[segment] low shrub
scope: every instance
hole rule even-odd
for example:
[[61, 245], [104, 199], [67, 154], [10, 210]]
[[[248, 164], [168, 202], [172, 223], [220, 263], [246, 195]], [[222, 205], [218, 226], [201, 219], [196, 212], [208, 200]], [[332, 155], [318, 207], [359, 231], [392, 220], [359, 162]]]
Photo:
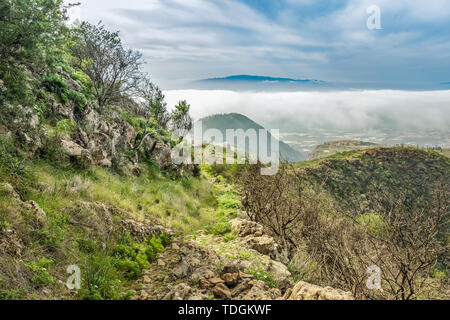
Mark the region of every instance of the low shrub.
[[208, 234], [219, 235], [224, 235], [230, 232], [232, 227], [231, 222], [229, 222], [227, 218], [223, 217], [221, 218], [220, 218], [214, 223], [210, 225], [209, 225], [205, 228], [205, 232]]
[[267, 272], [260, 268], [256, 269], [251, 268], [247, 268], [244, 272], [247, 274], [253, 275], [256, 280], [260, 280], [265, 282], [270, 288], [276, 288], [276, 283], [273, 275]]
[[67, 98], [73, 102], [75, 106], [75, 110], [79, 113], [82, 113], [87, 105], [88, 104], [88, 100], [86, 99], [85, 95], [74, 90], [71, 90], [67, 92]]
[[60, 97], [67, 91], [67, 83], [59, 76], [55, 74], [53, 74], [45, 77], [42, 82], [43, 85], [48, 91], [57, 95]]
[[121, 294], [121, 287], [120, 274], [116, 268], [114, 258], [104, 255], [89, 257], [82, 266], [82, 281], [81, 288], [78, 292], [78, 298], [84, 300], [119, 300], [124, 298], [123, 294]]
[[53, 260], [43, 257], [31, 262], [25, 264], [29, 269], [32, 273], [32, 282], [34, 286], [39, 287], [47, 286], [52, 285], [56, 283], [55, 279], [50, 275], [49, 270], [50, 266], [54, 263]]
[[[120, 241], [120, 244], [115, 247], [113, 254], [117, 261], [117, 266], [119, 270], [123, 272], [126, 278], [132, 280], [142, 275], [144, 269], [149, 267], [151, 262], [157, 259], [159, 253], [164, 250], [163, 240], [161, 238], [152, 237], [152, 238], [139, 243], [132, 240], [129, 234], [127, 232]], [[167, 241], [165, 236], [164, 240]]]

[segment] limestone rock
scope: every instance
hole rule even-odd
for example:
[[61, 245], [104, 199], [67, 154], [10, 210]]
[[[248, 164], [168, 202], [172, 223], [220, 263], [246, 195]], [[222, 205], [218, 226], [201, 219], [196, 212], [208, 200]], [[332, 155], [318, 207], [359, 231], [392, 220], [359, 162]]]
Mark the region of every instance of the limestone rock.
[[155, 146], [151, 154], [152, 156], [153, 161], [161, 167], [164, 168], [170, 167], [172, 164], [171, 154], [171, 150], [170, 146], [160, 141], [157, 141]]
[[225, 266], [224, 266], [221, 272], [222, 276], [224, 274], [234, 274], [239, 273], [239, 268], [235, 265], [230, 264]]
[[221, 276], [221, 277], [224, 281], [227, 286], [232, 287], [236, 285], [240, 279], [239, 274], [240, 273], [226, 273]]
[[140, 222], [130, 219], [125, 219], [121, 221], [121, 227], [123, 232], [128, 232], [134, 238], [140, 240], [148, 239], [154, 236], [158, 236], [162, 234], [171, 235], [173, 234], [173, 231], [169, 229], [151, 222], [147, 220]]
[[197, 289], [190, 287], [188, 284], [184, 283], [180, 283], [175, 286], [176, 287], [171, 288], [169, 292], [160, 298], [163, 300], [205, 300], [209, 297], [208, 296], [202, 293]]
[[212, 291], [215, 298], [220, 299], [231, 300], [231, 298], [232, 298], [230, 289], [224, 284], [222, 283], [218, 283], [213, 289], [213, 291]]
[[295, 285], [293, 289], [289, 289], [284, 295], [283, 300], [354, 300], [352, 294], [339, 289], [335, 289], [330, 287], [322, 287], [301, 281]]
[[240, 300], [273, 300], [281, 297], [281, 291], [278, 289], [270, 289], [263, 281], [257, 280], [248, 281], [246, 285], [248, 290], [242, 294], [237, 298]]
[[173, 268], [173, 273], [178, 279], [183, 278], [188, 276], [191, 270], [191, 268], [189, 264], [184, 261], [183, 261]]
[[34, 201], [31, 200], [24, 203], [24, 208], [30, 212], [32, 213], [32, 223], [33, 227], [38, 228], [40, 228], [45, 225], [47, 219], [46, 218], [46, 212]]
[[247, 220], [236, 218], [238, 219], [234, 219], [231, 221], [232, 227], [232, 229], [237, 231], [240, 236], [243, 237], [250, 235], [257, 236], [262, 236], [264, 231], [263, 226], [255, 222]]
[[73, 108], [68, 105], [63, 105], [53, 100], [52, 103], [52, 109], [54, 114], [61, 117], [74, 121], [74, 119]]
[[66, 72], [65, 72], [61, 66], [57, 66], [56, 69], [56, 70], [60, 76], [61, 75], [64, 79], [65, 81], [68, 85], [68, 89], [70, 90], [74, 90], [80, 92], [83, 90], [83, 89], [80, 84], [76, 81]]
[[210, 282], [211, 281], [208, 281], [204, 279], [200, 279], [199, 282], [199, 287], [202, 289], [210, 289], [212, 286]]
[[180, 278], [190, 278], [192, 274], [197, 274], [201, 275], [205, 278], [210, 278], [209, 274], [214, 276], [217, 269], [217, 265], [221, 263], [221, 259], [216, 252], [210, 249], [202, 247], [192, 243], [183, 243], [180, 247], [180, 260], [178, 264], [174, 268], [174, 272], [176, 272], [176, 276]]
[[23, 241], [17, 232], [13, 229], [7, 228], [9, 229], [5, 229], [1, 228], [0, 231], [0, 254], [8, 254], [20, 257], [25, 247], [25, 245]]
[[277, 287], [284, 291], [291, 287], [292, 285], [289, 279], [290, 278], [291, 274], [286, 266], [280, 262], [273, 260], [271, 260], [268, 268], [267, 271], [268, 272], [273, 275], [276, 283]]
[[37, 190], [38, 190], [43, 193], [49, 193], [53, 192], [53, 187], [50, 185], [44, 182], [38, 182], [37, 185]]
[[4, 195], [8, 197], [17, 201], [20, 201], [21, 199], [18, 193], [17, 193], [12, 185], [8, 183], [0, 183], [0, 195]]
[[210, 281], [209, 282], [213, 285], [215, 286], [216, 285], [220, 283], [222, 283], [222, 284], [226, 282], [223, 279], [219, 278], [212, 278], [208, 280]]
[[272, 258], [276, 259], [279, 255], [280, 250], [278, 245], [273, 238], [266, 235], [261, 236], [257, 237], [253, 236], [250, 235], [243, 239], [244, 243], [250, 248], [255, 250], [264, 255], [270, 256]]
[[82, 158], [88, 159], [91, 160], [91, 156], [89, 151], [85, 149], [76, 143], [70, 140], [63, 140], [65, 139], [61, 140], [61, 147], [65, 154], [71, 157]]

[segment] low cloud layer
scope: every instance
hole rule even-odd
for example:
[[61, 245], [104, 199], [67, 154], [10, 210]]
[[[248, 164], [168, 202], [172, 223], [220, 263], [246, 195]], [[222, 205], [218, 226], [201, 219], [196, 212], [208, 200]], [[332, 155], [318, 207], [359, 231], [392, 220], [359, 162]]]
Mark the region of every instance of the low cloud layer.
[[432, 91], [421, 92], [382, 90], [364, 91], [320, 92], [299, 92], [277, 93], [189, 90], [174, 90], [165, 92], [169, 106], [175, 105], [178, 100], [186, 99], [191, 105], [193, 116], [197, 119], [213, 114], [234, 112], [243, 114], [256, 121], [268, 127], [279, 128], [283, 131], [310, 129], [356, 130], [361, 131], [374, 129], [415, 130], [438, 130], [448, 136], [450, 125], [450, 91]]

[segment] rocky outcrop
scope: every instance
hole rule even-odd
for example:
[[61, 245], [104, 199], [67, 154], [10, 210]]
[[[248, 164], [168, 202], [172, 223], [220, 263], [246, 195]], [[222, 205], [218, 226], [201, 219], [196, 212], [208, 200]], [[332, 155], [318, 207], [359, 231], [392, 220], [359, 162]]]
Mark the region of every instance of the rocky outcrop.
[[22, 200], [21, 199], [20, 196], [16, 191], [12, 185], [8, 183], [0, 183], [0, 195], [2, 195], [6, 196], [11, 199], [18, 201]]
[[71, 140], [66, 140], [62, 139], [60, 143], [61, 148], [64, 153], [68, 156], [76, 159], [80, 162], [87, 164], [91, 164], [92, 160], [90, 152]]
[[140, 240], [149, 239], [154, 236], [158, 236], [162, 234], [173, 235], [173, 231], [172, 230], [152, 222], [148, 220], [144, 220], [140, 222], [132, 219], [125, 219], [121, 221], [121, 228], [123, 232], [128, 232], [134, 238]]
[[281, 295], [281, 291], [276, 288], [272, 288], [272, 289], [267, 286], [265, 282], [258, 280], [245, 279], [244, 281], [234, 288], [232, 292], [237, 298], [237, 300], [276, 300], [280, 299]]
[[115, 206], [109, 206], [99, 202], [92, 202], [78, 201], [75, 207], [70, 210], [73, 224], [84, 226], [93, 235], [98, 236], [101, 240], [106, 241], [111, 234], [121, 234], [128, 232], [134, 239], [139, 240], [149, 239], [153, 236], [158, 236], [162, 234], [172, 235], [173, 231], [149, 220], [138, 221], [126, 217], [131, 215]]
[[[37, 230], [42, 228], [47, 222], [47, 216], [45, 212], [36, 202], [32, 201], [22, 202], [22, 201], [19, 195], [9, 183], [2, 183], [0, 186], [0, 194], [8, 196], [10, 200], [16, 203], [16, 208], [9, 212], [19, 218], [19, 215], [26, 216], [27, 222], [31, 230]], [[23, 230], [16, 230], [14, 226], [6, 225], [2, 225], [0, 228], [0, 261], [3, 254], [13, 255], [19, 257], [21, 257], [25, 248], [27, 240], [24, 240]]]
[[239, 236], [244, 237], [250, 235], [257, 237], [262, 236], [263, 236], [264, 232], [264, 230], [263, 226], [255, 222], [248, 220], [236, 218], [231, 221], [232, 227], [232, 229], [237, 231]]
[[232, 229], [238, 232], [239, 236], [243, 238], [242, 241], [245, 246], [271, 258], [272, 259], [285, 263], [289, 262], [283, 253], [280, 246], [276, 243], [275, 239], [266, 233], [263, 226], [255, 222], [243, 219], [238, 218], [231, 221], [232, 225]]
[[[143, 289], [135, 299], [158, 299], [175, 300], [179, 299], [194, 300], [205, 300], [211, 297], [227, 300], [260, 299], [279, 299], [283, 296], [279, 289], [272, 289], [263, 281], [254, 279], [253, 275], [246, 274], [239, 264], [225, 264], [223, 268], [217, 268], [225, 263], [224, 259], [215, 251], [190, 242], [186, 242], [173, 245], [171, 249], [166, 250], [152, 268], [143, 279]], [[168, 285], [157, 287], [160, 282], [169, 283]], [[175, 285], [170, 284], [175, 282]]]
[[301, 281], [295, 285], [293, 289], [288, 290], [283, 297], [283, 300], [354, 300], [354, 299], [351, 293], [329, 287], [321, 287]]
[[213, 294], [215, 298], [219, 299], [230, 300], [232, 299], [232, 295], [230, 289], [223, 283], [219, 283], [215, 285], [212, 291]]
[[[135, 149], [138, 135], [134, 128], [127, 122], [122, 117], [116, 110], [109, 110], [101, 115], [92, 108], [87, 107], [78, 122], [82, 125], [71, 135], [70, 140], [67, 138], [61, 140], [60, 145], [65, 154], [80, 161], [84, 164], [99, 166], [110, 168], [112, 167], [126, 173], [139, 173], [139, 158], [137, 153], [133, 156], [126, 152]], [[147, 136], [141, 144], [143, 156], [150, 156], [154, 162], [162, 168], [168, 168], [174, 166], [171, 157], [171, 148], [169, 144], [164, 142], [160, 139]], [[65, 106], [54, 104], [54, 112], [61, 117], [74, 121], [73, 111]]]

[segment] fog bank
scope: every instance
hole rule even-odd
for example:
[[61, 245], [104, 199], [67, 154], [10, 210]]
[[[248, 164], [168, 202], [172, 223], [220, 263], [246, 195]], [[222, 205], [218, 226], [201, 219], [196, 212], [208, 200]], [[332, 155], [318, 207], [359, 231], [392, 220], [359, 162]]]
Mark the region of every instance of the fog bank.
[[370, 130], [387, 128], [397, 130], [438, 130], [446, 133], [450, 127], [450, 90], [442, 91], [405, 91], [383, 90], [361, 91], [319, 92], [277, 92], [273, 93], [259, 92], [246, 92], [195, 90], [170, 90], [165, 92], [168, 105], [172, 107], [180, 100], [185, 99], [191, 104], [192, 114], [196, 120], [212, 114], [234, 112], [243, 114], [267, 127], [278, 128], [285, 132], [300, 129]]

